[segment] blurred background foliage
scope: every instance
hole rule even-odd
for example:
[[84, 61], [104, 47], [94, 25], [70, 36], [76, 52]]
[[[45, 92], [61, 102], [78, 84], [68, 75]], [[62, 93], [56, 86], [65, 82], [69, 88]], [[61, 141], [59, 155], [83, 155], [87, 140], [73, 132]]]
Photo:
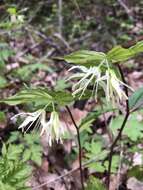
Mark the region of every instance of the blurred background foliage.
[[[119, 44], [125, 47], [129, 47], [138, 41], [143, 39], [143, 0], [43, 0], [0, 0], [0, 88], [1, 98], [14, 94], [25, 86], [44, 86], [58, 91], [66, 89], [71, 90], [71, 86], [62, 79], [66, 77], [69, 65], [62, 60], [56, 59], [77, 50], [82, 49], [100, 51], [106, 51]], [[11, 107], [0, 104], [0, 135], [2, 151], [0, 165], [0, 172], [7, 171], [6, 175], [0, 179], [0, 187], [10, 190], [12, 183], [14, 190], [21, 189], [21, 183], [17, 183], [18, 180], [24, 183], [27, 178], [31, 173], [27, 167], [27, 163], [40, 173], [43, 161], [45, 158], [49, 165], [48, 172], [55, 173], [62, 176], [61, 170], [65, 169], [70, 170], [71, 163], [75, 161], [78, 156], [78, 150], [74, 143], [69, 151], [63, 146], [55, 146], [47, 152], [43, 149], [47, 145], [39, 144], [39, 136], [32, 133], [23, 136], [21, 132], [17, 132], [18, 122], [11, 120], [12, 116], [22, 111], [33, 111], [33, 103], [25, 106], [17, 106]], [[108, 146], [106, 126], [107, 124], [114, 136], [122, 122], [123, 118], [118, 111], [105, 104], [104, 98], [101, 102], [106, 114], [110, 112], [107, 121], [98, 119], [103, 116], [104, 112], [99, 105], [93, 105], [94, 109], [81, 121], [81, 138], [83, 151], [84, 163], [88, 162], [88, 174], [92, 174], [96, 177], [103, 178], [106, 173], [108, 164], [107, 162]], [[123, 139], [124, 149], [122, 143], [118, 145], [113, 160], [112, 173], [115, 174], [119, 171], [121, 165], [126, 165], [131, 177], [135, 175], [141, 180], [143, 179], [140, 175], [140, 170], [136, 167], [132, 167], [134, 163], [134, 154], [137, 152], [142, 155], [142, 141], [143, 137], [141, 128], [143, 123], [143, 114], [141, 110], [132, 115], [123, 134]], [[142, 71], [143, 61], [141, 55], [138, 58], [132, 59], [123, 65], [127, 77], [134, 71], [139, 72], [138, 75], [142, 76]], [[101, 182], [95, 178], [91, 178], [86, 189], [105, 189]], [[15, 177], [14, 181], [10, 181], [9, 176], [17, 170], [22, 173], [19, 178]], [[74, 106], [83, 109], [84, 100], [82, 103], [76, 102]], [[13, 168], [19, 160], [21, 168]], [[71, 137], [67, 137], [66, 141], [75, 139], [75, 134]], [[13, 157], [8, 153], [12, 151], [15, 152]], [[136, 79], [142, 83], [142, 77]], [[134, 88], [139, 87], [135, 81]], [[9, 163], [10, 167], [6, 168], [6, 163]], [[135, 127], [131, 131], [130, 126]], [[63, 161], [56, 160], [57, 157]], [[101, 158], [98, 156], [102, 152]], [[91, 161], [96, 159], [96, 163]], [[39, 185], [43, 182], [39, 180]], [[135, 77], [132, 74], [130, 78]], [[75, 185], [70, 187], [74, 189]]]

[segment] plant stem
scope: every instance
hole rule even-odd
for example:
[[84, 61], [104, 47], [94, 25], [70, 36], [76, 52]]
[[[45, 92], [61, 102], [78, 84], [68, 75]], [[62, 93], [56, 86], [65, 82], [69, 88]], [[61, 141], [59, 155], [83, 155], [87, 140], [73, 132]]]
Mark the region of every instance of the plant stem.
[[[127, 122], [128, 118], [130, 114], [129, 107], [129, 103], [127, 99], [126, 101], [126, 112], [123, 122], [121, 126], [118, 134], [115, 139], [110, 148], [109, 159], [108, 171], [107, 182], [107, 186], [109, 190], [110, 188], [110, 179], [111, 173], [112, 159], [114, 151], [114, 149], [118, 141], [118, 139], [119, 141], [122, 135], [123, 130]], [[120, 66], [119, 64], [118, 67], [120, 74], [122, 78], [122, 81], [126, 84], [126, 81], [124, 75]], [[127, 96], [128, 98], [128, 89], [126, 85], [125, 87], [125, 89], [124, 89]]]
[[84, 190], [84, 181], [83, 177], [82, 162], [82, 150], [80, 138], [80, 134], [79, 129], [73, 117], [72, 113], [67, 105], [66, 108], [68, 112], [75, 127], [77, 132], [77, 137], [79, 148], [79, 166], [80, 174], [81, 182], [82, 190]]

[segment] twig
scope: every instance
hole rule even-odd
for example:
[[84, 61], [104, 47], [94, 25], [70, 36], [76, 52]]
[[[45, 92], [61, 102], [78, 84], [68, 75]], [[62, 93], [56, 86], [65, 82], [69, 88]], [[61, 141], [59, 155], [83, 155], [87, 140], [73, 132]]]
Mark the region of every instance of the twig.
[[[109, 159], [108, 171], [107, 182], [107, 186], [109, 190], [110, 188], [110, 177], [111, 173], [112, 159], [114, 151], [114, 149], [118, 141], [118, 139], [119, 141], [122, 135], [123, 130], [127, 122], [128, 118], [130, 114], [129, 107], [129, 103], [127, 99], [126, 101], [126, 112], [123, 122], [121, 126], [118, 134], [115, 139], [110, 148]], [[126, 83], [124, 75], [120, 66], [119, 64], [118, 67], [118, 68], [122, 78], [122, 80], [125, 84]], [[125, 85], [125, 92], [128, 98], [128, 89]]]
[[73, 1], [77, 9], [82, 20], [83, 22], [84, 20], [83, 16], [80, 10], [79, 4], [78, 4], [77, 0], [75, 0]]
[[16, 59], [20, 59], [18, 58], [25, 56], [29, 51], [33, 51], [32, 50], [37, 48], [43, 45], [43, 44], [47, 44], [59, 52], [61, 52], [61, 48], [58, 46], [57, 45], [53, 40], [51, 37], [48, 37], [42, 33], [37, 31], [32, 31], [43, 39], [42, 41], [35, 44], [29, 47], [22, 52], [16, 55]]
[[70, 110], [68, 106], [66, 106], [66, 108], [68, 112], [75, 127], [77, 132], [77, 137], [79, 148], [79, 168], [80, 172], [81, 182], [82, 190], [84, 190], [84, 181], [83, 177], [82, 162], [82, 150], [80, 138], [80, 134], [79, 129], [76, 123]]
[[62, 0], [58, 0], [58, 12], [59, 26], [59, 33], [62, 37], [63, 24], [63, 20], [62, 9], [63, 4]]
[[69, 49], [67, 50], [73, 51], [72, 47], [70, 47], [69, 43], [65, 40], [63, 36], [62, 37], [60, 33], [55, 33], [53, 36], [59, 39], [66, 47], [67, 48]]
[[133, 17], [132, 12], [123, 1], [124, 0], [117, 0], [119, 4], [123, 7], [126, 13], [129, 17], [132, 21], [133, 19]]
[[79, 44], [84, 43], [82, 42], [87, 40], [87, 39], [92, 37], [93, 35], [93, 33], [92, 32], [88, 32], [88, 33], [82, 36], [75, 39], [71, 39], [73, 40], [68, 44], [71, 46], [73, 46], [79, 43]]

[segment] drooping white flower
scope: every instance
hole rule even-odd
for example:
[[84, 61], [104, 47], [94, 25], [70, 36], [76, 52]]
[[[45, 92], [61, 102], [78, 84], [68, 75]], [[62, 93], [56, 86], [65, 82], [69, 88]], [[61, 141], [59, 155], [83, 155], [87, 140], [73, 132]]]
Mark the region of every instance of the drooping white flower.
[[[19, 129], [23, 129], [21, 130], [27, 132], [33, 124], [35, 125], [34, 128], [39, 128], [41, 125], [41, 119], [46, 117], [45, 116], [46, 113], [44, 109], [40, 109], [35, 112], [29, 113], [21, 113], [16, 115], [11, 119], [13, 119], [19, 116], [24, 116], [25, 118], [25, 119], [19, 127]], [[27, 128], [26, 130], [24, 129]]]
[[23, 15], [19, 15], [18, 14], [17, 19], [19, 22], [20, 23], [24, 23], [24, 20], [25, 16]]
[[115, 70], [110, 69], [106, 71], [107, 82], [106, 91], [106, 97], [108, 101], [114, 97], [116, 98], [114, 99], [119, 98], [119, 100], [125, 99], [129, 99], [128, 98], [124, 90], [123, 91], [124, 86], [125, 86], [131, 90], [133, 91], [133, 89], [131, 87], [124, 83], [120, 80], [119, 80], [114, 71]]
[[[118, 78], [113, 69], [110, 69], [109, 65], [107, 60], [105, 60], [98, 66], [93, 66], [89, 68], [82, 66], [74, 66], [69, 70], [79, 69], [79, 71], [68, 78], [68, 80], [76, 79], [77, 81], [78, 82], [73, 85], [73, 96], [80, 95], [80, 99], [84, 94], [85, 90], [87, 89], [89, 85], [93, 85], [92, 96], [97, 97], [97, 93], [99, 88], [104, 90], [107, 102], [108, 101], [117, 100], [128, 99], [128, 98], [123, 88], [125, 86], [131, 90], [133, 91], [133, 89], [131, 87], [124, 83]], [[104, 67], [104, 68], [102, 67], [103, 65]], [[104, 65], [102, 64], [105, 63]]]
[[65, 132], [65, 128], [64, 127], [61, 123], [60, 121], [58, 112], [54, 111], [51, 114], [49, 121], [46, 121], [46, 111], [44, 109], [40, 109], [35, 112], [31, 113], [21, 113], [16, 115], [11, 119], [13, 119], [19, 116], [24, 116], [25, 118], [25, 119], [19, 127], [19, 129], [21, 129], [26, 132], [34, 125], [34, 128], [38, 128], [40, 130], [40, 134], [41, 136], [45, 133], [48, 139], [48, 142], [51, 147], [52, 143], [52, 142], [56, 141], [58, 142], [62, 142], [62, 136], [63, 136]]
[[50, 120], [47, 122], [46, 123], [43, 119], [42, 123], [42, 127], [40, 135], [43, 135], [45, 133], [47, 136], [49, 145], [51, 146], [52, 145], [52, 141], [53, 143], [56, 139], [57, 142], [62, 142], [62, 136], [64, 135], [65, 131], [65, 130], [60, 121], [58, 112], [54, 111], [51, 113]]
[[98, 82], [101, 76], [101, 72], [100, 67], [96, 67], [96, 66], [88, 68], [87, 68], [83, 66], [73, 66], [69, 71], [76, 69], [78, 69], [81, 71], [79, 72], [75, 74], [74, 74], [67, 79], [70, 80], [75, 79], [79, 79], [79, 81], [75, 84], [73, 86], [73, 96], [78, 95], [76, 94], [80, 94], [80, 99], [83, 96], [85, 91], [92, 82], [93, 84], [94, 82], [95, 86], [96, 91], [95, 89], [96, 93], [97, 91]]

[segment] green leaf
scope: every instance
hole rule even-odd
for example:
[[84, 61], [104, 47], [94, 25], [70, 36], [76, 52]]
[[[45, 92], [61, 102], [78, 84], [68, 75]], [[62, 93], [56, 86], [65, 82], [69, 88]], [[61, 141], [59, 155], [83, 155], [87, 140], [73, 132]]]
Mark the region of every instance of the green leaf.
[[[137, 140], [143, 138], [143, 134], [142, 131], [143, 127], [141, 126], [143, 126], [143, 122], [138, 120], [138, 115], [140, 114], [135, 112], [131, 114], [129, 120], [127, 122], [125, 127], [123, 131], [123, 135], [127, 137], [131, 140], [135, 142]], [[117, 135], [118, 131], [120, 128], [124, 119], [124, 116], [119, 116], [111, 120], [110, 125], [111, 130], [112, 130], [114, 135]]]
[[6, 115], [4, 112], [0, 111], [0, 123], [6, 123], [7, 120]]
[[42, 149], [40, 146], [38, 149], [38, 146], [33, 146], [34, 149], [33, 150], [31, 146], [31, 154], [32, 152], [31, 156], [31, 160], [35, 162], [36, 164], [40, 166], [42, 162]]
[[137, 54], [143, 52], [143, 41], [138, 42], [136, 45], [129, 47], [131, 48], [124, 48], [120, 46], [117, 46], [110, 50], [107, 54], [107, 58], [113, 63], [119, 62], [121, 61], [125, 61], [133, 57]]
[[11, 7], [7, 9], [7, 12], [11, 15], [16, 15], [17, 11], [15, 7]]
[[9, 56], [13, 55], [14, 53], [10, 48], [9, 50], [9, 46], [5, 44], [0, 44], [0, 70], [1, 68], [0, 73], [4, 74], [3, 73], [3, 70], [5, 66], [5, 62], [8, 61]]
[[85, 50], [81, 50], [79, 51], [71, 53], [73, 54], [67, 55], [64, 57], [65, 61], [66, 61], [70, 63], [79, 64], [77, 65], [91, 66], [95, 66], [99, 64], [100, 62], [106, 58], [106, 54], [102, 53], [103, 52], [89, 51]]
[[16, 190], [16, 188], [15, 188], [10, 185], [3, 183], [0, 179], [0, 189], [3, 190]]
[[30, 160], [31, 158], [31, 151], [28, 149], [26, 149], [23, 154], [23, 160], [24, 162]]
[[48, 89], [44, 88], [32, 88], [34, 89], [29, 89], [23, 90], [15, 95], [7, 98], [0, 101], [1, 102], [11, 105], [15, 105], [27, 103], [35, 103], [37, 105], [41, 105], [42, 107], [44, 102], [44, 106], [51, 104], [52, 102], [59, 105], [63, 106], [68, 104], [72, 102], [73, 101], [73, 97], [71, 93], [64, 91], [57, 91], [59, 92], [53, 91], [49, 91]]
[[4, 78], [6, 77], [0, 76], [0, 88], [3, 88], [7, 86], [8, 84], [7, 80]]
[[54, 86], [55, 91], [60, 91], [65, 89], [69, 87], [71, 85], [67, 83], [66, 82], [66, 81], [62, 79], [60, 80], [58, 80], [55, 87]]
[[47, 104], [50, 104], [53, 100], [52, 96], [49, 94], [48, 90], [42, 88], [38, 88], [36, 89], [27, 89], [20, 92], [15, 95], [2, 100], [0, 102], [2, 102], [6, 103], [10, 105], [16, 105], [20, 104], [33, 102], [33, 103], [38, 101], [45, 100], [46, 105]]
[[24, 151], [23, 158], [24, 161], [31, 160], [35, 162], [36, 164], [40, 166], [42, 161], [42, 155], [43, 151], [42, 147], [39, 143], [39, 135], [38, 133], [35, 133], [31, 134], [27, 134], [24, 136], [24, 140], [23, 138], [26, 148]]
[[102, 182], [101, 183], [101, 179], [100, 181], [99, 179], [92, 176], [91, 176], [88, 181], [87, 185], [86, 190], [106, 190], [106, 189]]
[[92, 132], [91, 128], [89, 128], [93, 125], [92, 124], [95, 120], [96, 119], [92, 119], [88, 120], [84, 122], [83, 121], [80, 125], [80, 132], [84, 131], [85, 130], [90, 133]]
[[95, 172], [99, 172], [103, 173], [105, 171], [105, 167], [99, 162], [90, 162], [92, 163], [88, 164], [88, 168], [89, 168], [93, 171], [94, 169]]
[[129, 49], [133, 51], [137, 54], [138, 53], [142, 53], [143, 51], [143, 41], [139, 41], [138, 43], [137, 41], [137, 44], [129, 48]]
[[10, 133], [11, 134], [7, 142], [9, 143], [13, 143], [17, 141], [19, 139], [17, 138], [22, 138], [22, 133], [18, 131], [15, 131]]
[[74, 100], [72, 94], [68, 92], [64, 91], [51, 91], [51, 96], [53, 97], [53, 101], [57, 104], [63, 106], [67, 105], [73, 101]]
[[140, 181], [143, 181], [143, 174], [142, 176], [143, 172], [143, 166], [138, 165], [140, 166], [135, 166], [130, 169], [127, 174], [128, 177], [134, 177]]
[[[88, 151], [89, 151], [95, 155], [97, 155], [101, 152], [102, 148], [102, 143], [101, 142], [97, 142], [93, 140], [92, 141], [91, 143], [86, 142], [84, 148]], [[87, 154], [85, 155], [89, 157], [89, 154]]]
[[12, 145], [10, 144], [8, 148], [8, 153], [7, 151], [8, 155], [8, 157], [7, 155], [8, 159], [13, 160], [15, 160], [15, 158], [20, 156], [20, 155], [23, 151], [23, 147], [24, 149], [23, 145], [19, 145], [17, 148], [17, 145]]
[[32, 147], [31, 146], [35, 143], [36, 145], [39, 144], [39, 134], [37, 133], [34, 133], [30, 134], [25, 134], [24, 136], [24, 140], [28, 146]]
[[74, 52], [69, 55], [67, 55], [64, 57], [65, 61], [69, 62], [70, 63], [78, 64], [79, 65], [83, 65], [89, 67], [89, 66], [93, 66], [97, 65], [107, 58], [107, 59], [113, 63], [124, 61], [125, 61], [133, 57], [137, 54], [143, 52], [143, 41], [141, 41], [136, 44], [137, 45], [132, 46], [129, 48], [124, 48], [120, 46], [117, 46], [111, 49], [107, 54], [107, 56], [105, 53], [101, 52], [92, 51], [82, 50]]
[[7, 145], [3, 144], [2, 149], [2, 155], [5, 156], [7, 152], [6, 146]]
[[9, 190], [28, 189], [26, 186], [26, 182], [31, 174], [32, 169], [30, 165], [29, 165], [23, 161], [21, 155], [23, 151], [23, 146], [19, 145], [11, 145], [10, 143], [10, 145], [6, 147], [4, 144], [2, 148], [3, 149], [2, 154], [0, 158], [0, 189], [5, 190]]
[[115, 47], [108, 52], [107, 54], [107, 58], [113, 63], [119, 62], [121, 61], [125, 61], [134, 56], [135, 54], [135, 52], [130, 49], [127, 49], [120, 46], [117, 46]]
[[99, 138], [97, 142], [97, 137], [95, 142], [95, 140], [93, 140], [90, 142], [85, 142], [83, 146], [83, 147], [85, 150], [85, 154], [86, 160], [92, 160], [92, 159], [97, 157], [98, 159], [98, 161], [89, 163], [88, 165], [88, 169], [89, 167], [92, 171], [95, 170], [95, 172], [103, 172], [105, 171], [105, 167], [102, 164], [100, 160], [104, 160], [104, 159], [107, 155], [108, 152], [104, 149], [103, 148], [103, 143], [101, 139], [101, 136], [99, 141]]
[[140, 88], [133, 93], [129, 98], [129, 106], [130, 110], [136, 110], [142, 107], [143, 105], [143, 87]]

